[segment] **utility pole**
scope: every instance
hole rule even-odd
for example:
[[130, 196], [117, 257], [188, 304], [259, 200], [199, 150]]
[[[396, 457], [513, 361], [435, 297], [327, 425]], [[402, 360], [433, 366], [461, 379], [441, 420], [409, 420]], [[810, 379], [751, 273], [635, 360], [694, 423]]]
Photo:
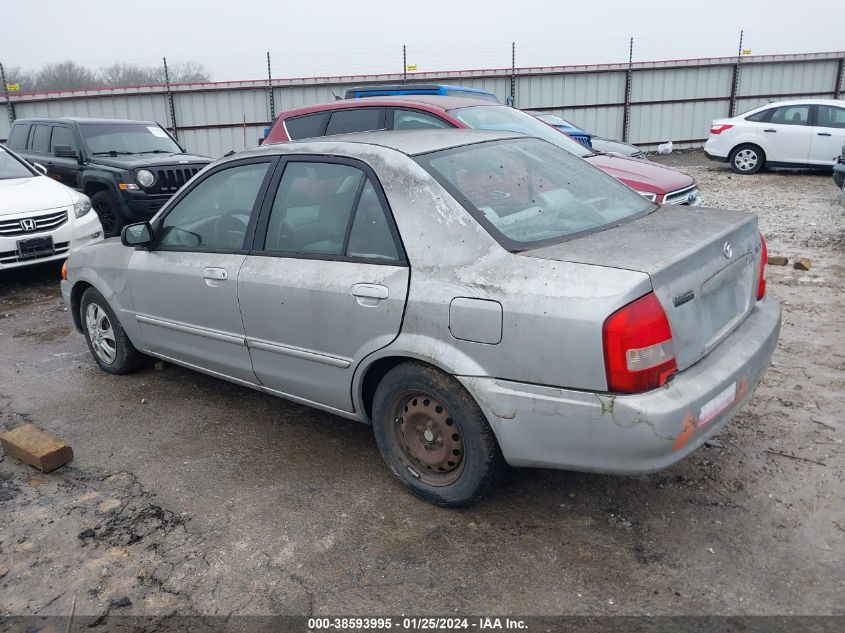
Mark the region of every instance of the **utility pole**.
[[630, 108], [632, 84], [633, 65], [633, 52], [634, 38], [631, 36], [629, 44], [629, 56], [628, 67], [626, 75], [623, 115], [623, 120], [622, 141], [627, 142], [629, 137], [630, 117]]
[[735, 115], [736, 103], [740, 79], [740, 66], [743, 48], [743, 38], [744, 32], [742, 29], [740, 32], [737, 57], [734, 65], [732, 85], [729, 106], [729, 117], [733, 117]]
[[171, 122], [172, 132], [178, 142], [178, 131], [176, 123], [174, 100], [169, 77], [169, 73], [167, 64], [166, 57], [163, 57], [163, 62], [167, 94], [168, 98]]
[[407, 64], [406, 49], [406, 45], [403, 44], [402, 50], [403, 54], [403, 84], [407, 83]]
[[3, 91], [6, 103], [10, 124], [14, 122], [15, 118], [15, 112], [14, 105], [11, 100], [9, 95], [7, 82], [3, 65], [0, 62], [0, 80], [3, 86]]
[[272, 81], [271, 64], [271, 60], [269, 50], [266, 54], [267, 58], [268, 88], [269, 92], [270, 116], [271, 125], [275, 118], [275, 108], [274, 95]]

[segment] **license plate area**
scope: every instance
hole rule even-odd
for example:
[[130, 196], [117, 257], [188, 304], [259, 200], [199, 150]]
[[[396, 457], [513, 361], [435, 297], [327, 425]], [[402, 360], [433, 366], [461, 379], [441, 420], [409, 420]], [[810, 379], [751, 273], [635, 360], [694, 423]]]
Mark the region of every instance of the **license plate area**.
[[702, 406], [699, 413], [697, 426], [702, 427], [709, 423], [730, 407], [735, 402], [737, 391], [736, 386], [736, 382], [733, 382]]
[[48, 236], [17, 241], [17, 253], [19, 261], [23, 261], [51, 256], [55, 254], [55, 250], [52, 236]]

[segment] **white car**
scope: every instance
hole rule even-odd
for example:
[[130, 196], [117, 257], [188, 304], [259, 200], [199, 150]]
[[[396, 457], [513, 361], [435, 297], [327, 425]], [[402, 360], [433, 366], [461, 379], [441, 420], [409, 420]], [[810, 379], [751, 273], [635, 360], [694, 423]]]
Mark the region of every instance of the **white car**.
[[741, 174], [754, 174], [765, 166], [809, 168], [832, 167], [840, 153], [845, 137], [845, 101], [817, 99], [775, 102], [767, 104], [734, 117], [714, 120], [704, 150], [709, 159], [730, 164], [734, 171]]
[[4, 146], [0, 146], [0, 271], [27, 265], [65, 259], [72, 251], [103, 239], [103, 230], [96, 213], [91, 212], [91, 202], [87, 196], [61, 184], [46, 176], [39, 165], [32, 165]]

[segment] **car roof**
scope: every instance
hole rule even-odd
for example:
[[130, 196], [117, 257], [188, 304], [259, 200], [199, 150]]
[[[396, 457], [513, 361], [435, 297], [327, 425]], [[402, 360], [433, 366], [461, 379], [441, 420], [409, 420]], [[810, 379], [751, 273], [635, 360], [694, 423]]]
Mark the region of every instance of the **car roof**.
[[157, 125], [157, 123], [150, 121], [122, 119], [99, 118], [79, 117], [31, 117], [15, 119], [15, 123], [52, 122], [70, 122], [90, 124], [134, 124]]
[[508, 107], [487, 100], [462, 97], [435, 95], [391, 95], [389, 96], [372, 96], [365, 99], [342, 99], [321, 104], [317, 104], [288, 109], [279, 114], [279, 118], [283, 120], [296, 116], [347, 108], [398, 107], [407, 107], [412, 103], [424, 104], [427, 108], [445, 111], [463, 107], [476, 106], [497, 106]]
[[[262, 145], [258, 148], [237, 152], [231, 156], [240, 158], [253, 155], [292, 153], [331, 153], [337, 149], [338, 144], [363, 145], [371, 145], [394, 150], [410, 156], [414, 156], [473, 144], [507, 139], [530, 138], [522, 134], [510, 132], [470, 129], [434, 129], [430, 130], [400, 130], [364, 132], [312, 138], [275, 144]], [[349, 150], [354, 152], [354, 148], [350, 146]]]
[[803, 99], [787, 100], [773, 101], [759, 106], [755, 109], [765, 108], [775, 106], [802, 105], [832, 105], [841, 107], [845, 107], [845, 100], [837, 99], [827, 99], [811, 98], [809, 99]]

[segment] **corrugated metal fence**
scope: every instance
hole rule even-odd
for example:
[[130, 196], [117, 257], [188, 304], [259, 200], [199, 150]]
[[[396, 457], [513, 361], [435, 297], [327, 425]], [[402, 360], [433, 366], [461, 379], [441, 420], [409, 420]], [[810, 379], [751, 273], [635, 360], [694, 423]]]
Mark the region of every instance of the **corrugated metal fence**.
[[[842, 95], [845, 52], [717, 58], [577, 66], [474, 70], [412, 74], [408, 83], [441, 83], [458, 84], [493, 91], [503, 102], [514, 85], [516, 105], [523, 109], [556, 113], [596, 135], [628, 140], [648, 149], [671, 139], [678, 148], [702, 145], [712, 119], [738, 113], [776, 99], [819, 97], [838, 98]], [[0, 116], [0, 139], [7, 138], [11, 118], [77, 116], [154, 120], [173, 130], [189, 151], [217, 157], [229, 150], [256, 145], [271, 120], [271, 91], [276, 111], [329, 101], [354, 85], [402, 82], [403, 74], [370, 75], [131, 87], [27, 94], [7, 93], [8, 117]]]

